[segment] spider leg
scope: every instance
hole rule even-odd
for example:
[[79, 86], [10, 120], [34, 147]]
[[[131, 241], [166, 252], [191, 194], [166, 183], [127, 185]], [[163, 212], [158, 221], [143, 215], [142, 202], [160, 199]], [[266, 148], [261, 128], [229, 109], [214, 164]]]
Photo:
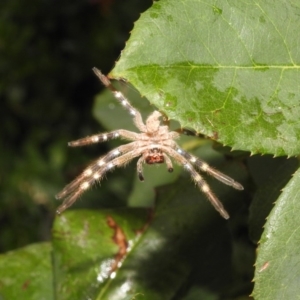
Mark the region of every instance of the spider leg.
[[135, 142], [129, 144], [123, 145], [109, 152], [104, 156], [101, 157], [91, 164], [76, 178], [70, 183], [64, 187], [64, 189], [56, 195], [56, 199], [60, 199], [71, 193], [75, 190], [77, 189], [81, 182], [86, 181], [84, 180], [92, 175], [95, 177], [98, 171], [110, 161], [115, 158], [127, 152], [132, 150], [135, 145]]
[[132, 106], [128, 100], [121, 92], [116, 90], [111, 83], [111, 82], [108, 77], [107, 77], [103, 74], [102, 74], [100, 70], [94, 67], [92, 70], [93, 70], [96, 75], [105, 86], [110, 89], [117, 101], [132, 115], [134, 123], [139, 130], [143, 132], [146, 132], [147, 130], [146, 126], [143, 121], [140, 112]]
[[109, 170], [116, 166], [122, 165], [129, 161], [133, 158], [141, 154], [141, 152], [136, 150], [136, 143], [132, 141], [132, 143], [121, 146], [118, 148], [109, 152], [108, 154], [100, 158], [87, 167], [79, 176], [66, 186], [65, 186], [63, 190], [56, 195], [56, 199], [65, 199], [62, 205], [57, 209], [57, 213], [59, 214], [74, 203], [82, 193], [86, 190], [97, 181], [102, 179], [103, 175]]
[[75, 147], [88, 145], [107, 141], [116, 138], [120, 137], [129, 140], [137, 140], [138, 138], [138, 133], [132, 132], [127, 130], [119, 129], [121, 130], [110, 131], [112, 132], [98, 134], [72, 141], [68, 143], [68, 146]]
[[137, 171], [138, 177], [140, 181], [144, 181], [143, 170], [143, 164], [145, 161], [144, 157], [142, 156], [138, 159], [137, 164]]
[[173, 165], [171, 160], [168, 155], [167, 156], [164, 152], [163, 154], [165, 161], [165, 162], [167, 166], [168, 172], [171, 172], [169, 173], [173, 172], [174, 168], [173, 170]]
[[203, 178], [196, 171], [192, 166], [192, 165], [187, 162], [184, 166], [190, 173], [194, 181], [207, 197], [216, 210], [220, 213], [223, 218], [228, 219], [229, 219], [229, 215], [225, 209], [223, 205], [216, 196], [211, 190], [209, 186]]
[[202, 160], [190, 154], [182, 149], [178, 147], [175, 148], [176, 152], [177, 152], [184, 157], [190, 162], [195, 165], [198, 169], [207, 173], [223, 183], [232, 187], [238, 190], [242, 190], [244, 189], [242, 185], [230, 177], [219, 171], [211, 167], [206, 163]]
[[171, 147], [161, 146], [161, 149], [172, 157], [187, 170], [190, 174], [192, 178], [199, 188], [206, 196], [214, 207], [221, 215], [223, 218], [228, 219], [229, 215], [225, 209], [223, 205], [211, 190], [209, 186], [199, 173], [197, 173], [197, 172], [191, 163], [181, 154], [172, 148]]

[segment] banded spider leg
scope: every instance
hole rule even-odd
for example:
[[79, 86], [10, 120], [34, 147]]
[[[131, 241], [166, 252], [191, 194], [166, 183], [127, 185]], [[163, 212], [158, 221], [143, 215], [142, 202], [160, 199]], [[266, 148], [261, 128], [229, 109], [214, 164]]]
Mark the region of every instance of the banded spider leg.
[[208, 173], [221, 182], [238, 190], [243, 190], [242, 185], [226, 175], [209, 166], [207, 163], [183, 150], [179, 147], [175, 141], [179, 137], [179, 133], [175, 131], [170, 131], [169, 127], [161, 121], [163, 115], [158, 110], [150, 114], [144, 123], [141, 115], [139, 111], [133, 107], [123, 94], [115, 89], [108, 78], [97, 69], [93, 67], [93, 70], [103, 84], [112, 92], [116, 99], [129, 113], [132, 117], [135, 125], [140, 132], [136, 133], [123, 129], [115, 130], [111, 132], [94, 135], [70, 142], [69, 146], [73, 147], [89, 145], [120, 137], [130, 142], [113, 150], [97, 160], [85, 169], [82, 174], [65, 187], [56, 197], [58, 199], [63, 199], [63, 204], [57, 209], [57, 213], [61, 213], [75, 202], [81, 194], [96, 182], [101, 180], [106, 173], [114, 168], [123, 166], [136, 157], [139, 157], [137, 164], [137, 170], [138, 178], [142, 181], [144, 180], [143, 169], [143, 164], [158, 164], [165, 163], [169, 172], [173, 172], [173, 167], [171, 158], [186, 169], [200, 189], [210, 201], [215, 208], [225, 219], [229, 218], [228, 213], [197, 170]]

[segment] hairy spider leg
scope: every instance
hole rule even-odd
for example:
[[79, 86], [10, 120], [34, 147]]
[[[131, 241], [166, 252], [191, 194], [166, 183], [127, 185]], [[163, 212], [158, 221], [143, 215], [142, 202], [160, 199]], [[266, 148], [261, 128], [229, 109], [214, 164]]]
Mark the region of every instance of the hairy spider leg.
[[[143, 147], [140, 149], [135, 149], [128, 152], [107, 162], [99, 168], [94, 168], [98, 163], [94, 163], [84, 171], [95, 169], [94, 173], [90, 173], [90, 175], [85, 177], [79, 176], [80, 179], [79, 182], [76, 182], [76, 187], [72, 186], [74, 187], [70, 190], [64, 191], [68, 186], [60, 193], [57, 195], [57, 199], [64, 198], [63, 204], [58, 207], [57, 212], [59, 215], [66, 209], [72, 205], [81, 195], [83, 193], [97, 181], [100, 181], [103, 177], [109, 170], [113, 170], [115, 167], [119, 167], [125, 165], [129, 162], [134, 158], [140, 156], [147, 147]], [[76, 179], [73, 181], [77, 181]]]
[[72, 147], [76, 147], [88, 145], [98, 143], [105, 142], [119, 137], [124, 138], [124, 139], [133, 141], [138, 139], [139, 134], [137, 133], [126, 130], [121, 129], [119, 130], [115, 130], [107, 133], [103, 133], [94, 135], [69, 142], [68, 145]]
[[168, 155], [167, 156], [164, 152], [163, 154], [165, 161], [165, 162], [167, 166], [168, 172], [171, 172], [169, 173], [173, 172], [174, 168], [173, 170], [173, 165], [171, 160]]
[[176, 160], [179, 163], [189, 172], [192, 178], [199, 188], [206, 196], [214, 207], [221, 215], [224, 219], [229, 219], [229, 215], [225, 209], [223, 205], [216, 196], [211, 190], [209, 186], [199, 173], [198, 173], [190, 162], [182, 155], [175, 150], [170, 147], [162, 146], [161, 145], [161, 149]]
[[234, 188], [238, 190], [242, 190], [244, 189], [242, 185], [230, 177], [219, 171], [215, 169], [210, 166], [205, 162], [197, 157], [194, 156], [190, 154], [182, 149], [178, 147], [174, 149], [181, 155], [184, 156], [187, 160], [193, 164], [200, 170], [212, 176], [221, 182]]
[[145, 158], [142, 156], [138, 159], [137, 164], [137, 171], [138, 177], [140, 181], [144, 181], [143, 168], [143, 163], [145, 162]]
[[109, 89], [110, 89], [114, 96], [121, 105], [132, 115], [134, 123], [138, 129], [142, 132], [146, 132], [147, 128], [142, 119], [142, 117], [139, 111], [131, 105], [127, 98], [119, 91], [114, 88], [109, 79], [109, 78], [102, 74], [100, 70], [94, 67], [92, 70], [93, 70], [96, 75], [105, 86]]
[[116, 149], [112, 150], [105, 155], [99, 158], [91, 164], [76, 178], [70, 183], [64, 187], [64, 189], [56, 195], [56, 199], [61, 199], [65, 197], [69, 194], [71, 194], [75, 192], [87, 178], [94, 178], [96, 181], [98, 178], [98, 172], [108, 163], [113, 159], [114, 159], [122, 154], [124, 154], [135, 149], [136, 147], [136, 142], [132, 142], [128, 144], [126, 144], [121, 146]]

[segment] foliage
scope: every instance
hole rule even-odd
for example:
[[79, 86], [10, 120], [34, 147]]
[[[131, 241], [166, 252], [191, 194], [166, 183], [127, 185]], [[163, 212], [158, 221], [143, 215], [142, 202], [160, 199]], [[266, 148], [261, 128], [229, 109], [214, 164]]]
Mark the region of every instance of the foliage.
[[299, 76], [298, 71], [299, 52], [294, 37], [298, 30], [299, 20], [298, 14], [299, 6], [289, 2], [278, 2], [274, 6], [272, 1], [257, 2], [252, 0], [244, 2], [232, 0], [225, 4], [221, 1], [207, 3], [200, 1], [179, 1], [175, 6], [173, 1], [164, 1], [155, 5], [141, 17], [122, 56], [112, 73], [114, 77], [126, 78], [147, 98], [170, 117], [178, 120], [183, 127], [189, 126], [211, 137], [218, 136], [218, 140], [235, 148], [253, 153], [271, 153], [277, 155], [295, 155], [299, 153], [300, 129], [298, 119], [300, 112], [298, 89]]
[[[177, 168], [171, 177], [163, 166], [145, 169], [145, 185], [138, 182], [134, 173], [134, 165], [108, 175], [109, 180], [102, 183], [101, 190], [112, 191], [97, 196], [102, 205], [124, 207], [96, 210], [71, 210], [54, 220], [51, 243], [34, 245], [2, 255], [0, 259], [0, 292], [3, 298], [42, 299], [180, 299], [184, 300], [205, 299], [247, 299], [253, 288], [251, 281], [254, 275], [253, 265], [256, 259], [254, 297], [258, 299], [296, 299], [300, 295], [297, 288], [299, 275], [299, 220], [297, 210], [300, 202], [298, 190], [300, 177], [297, 158], [271, 157], [299, 155], [299, 48], [297, 41], [300, 6], [292, 1], [281, 2], [248, 0], [212, 1], [191, 0], [179, 1], [164, 0], [155, 3], [138, 20], [120, 59], [110, 74], [114, 77], [127, 79], [144, 96], [169, 118], [179, 121], [181, 126], [191, 128], [231, 148], [201, 138], [186, 137], [181, 140], [181, 146], [242, 183], [245, 188], [244, 192], [235, 191], [211, 178], [206, 179], [232, 216], [229, 221], [222, 220], [205, 198], [191, 183], [187, 175]], [[122, 127], [130, 129], [130, 117], [116, 105], [110, 94], [106, 91], [95, 100], [94, 115], [107, 131]], [[122, 84], [121, 89], [146, 116], [153, 108], [146, 105], [146, 100], [130, 89], [126, 92]], [[260, 241], [256, 257], [255, 244]], [[113, 141], [109, 146], [114, 147], [119, 142]], [[249, 157], [248, 153], [264, 154]], [[170, 123], [175, 129], [179, 123]], [[52, 278], [53, 289], [48, 288]], [[36, 280], [37, 273], [44, 275]]]
[[[74, 177], [89, 160], [86, 150], [68, 151], [67, 142], [77, 136], [83, 136], [99, 130], [99, 125], [90, 117], [94, 96], [99, 90], [99, 84], [91, 70], [93, 66], [99, 66], [105, 73], [109, 70], [123, 46], [133, 22], [142, 10], [153, 2], [135, 0], [122, 4], [109, 5], [103, 2], [62, 0], [55, 4], [50, 0], [41, 1], [33, 0], [27, 2], [16, 0], [2, 0], [0, 4], [0, 78], [0, 117], [1, 121], [0, 132], [0, 212], [1, 235], [0, 252], [7, 251], [34, 242], [50, 239], [50, 227], [54, 217], [56, 204], [54, 196], [64, 183]], [[112, 190], [106, 189], [106, 193], [112, 198], [112, 205], [116, 206], [125, 202]], [[90, 155], [99, 155], [99, 151], [90, 150]], [[87, 199], [98, 199], [92, 193]], [[95, 200], [89, 207], [98, 207]], [[102, 146], [100, 153], [108, 150]]]

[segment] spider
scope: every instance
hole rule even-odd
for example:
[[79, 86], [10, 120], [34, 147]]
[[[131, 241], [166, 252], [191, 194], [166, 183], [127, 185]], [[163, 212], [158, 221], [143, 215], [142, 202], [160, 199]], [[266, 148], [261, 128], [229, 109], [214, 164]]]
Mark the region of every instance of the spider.
[[120, 146], [101, 157], [88, 166], [83, 172], [56, 195], [56, 199], [64, 199], [63, 203], [57, 208], [57, 213], [60, 214], [69, 207], [90, 187], [96, 182], [101, 180], [108, 171], [126, 164], [134, 158], [139, 157], [137, 164], [137, 172], [138, 178], [142, 181], [144, 180], [143, 171], [143, 164], [160, 164], [165, 163], [169, 172], [173, 171], [172, 161], [170, 157], [187, 170], [198, 187], [204, 193], [216, 210], [220, 213], [223, 218], [228, 219], [229, 215], [222, 204], [211, 190], [209, 186], [198, 172], [198, 170], [207, 173], [223, 183], [232, 187], [238, 190], [243, 190], [243, 186], [230, 177], [211, 167], [205, 162], [180, 148], [175, 141], [179, 137], [179, 133], [175, 131], [170, 131], [168, 126], [161, 123], [160, 119], [163, 115], [159, 111], [155, 111], [149, 115], [145, 123], [143, 121], [140, 112], [131, 105], [121, 92], [116, 90], [112, 85], [109, 79], [104, 75], [97, 68], [93, 68], [94, 73], [107, 88], [110, 89], [116, 99], [129, 113], [132, 117], [135, 125], [141, 133], [134, 132], [123, 129], [116, 130], [106, 133], [97, 134], [67, 143], [72, 147], [83, 146], [102, 142], [120, 137], [131, 142]]

